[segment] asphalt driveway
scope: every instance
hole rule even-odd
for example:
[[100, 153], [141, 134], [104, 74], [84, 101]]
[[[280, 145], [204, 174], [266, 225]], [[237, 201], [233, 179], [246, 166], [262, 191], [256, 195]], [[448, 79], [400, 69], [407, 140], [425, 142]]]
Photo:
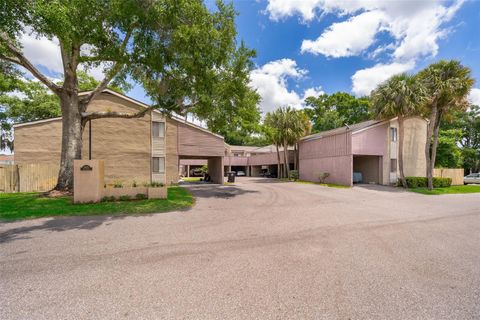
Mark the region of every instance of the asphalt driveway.
[[198, 203], [190, 210], [155, 215], [42, 219], [0, 224], [0, 319], [378, 319], [480, 319], [480, 198], [479, 194], [430, 196], [398, 191], [392, 188], [366, 187], [339, 189], [296, 183], [284, 183], [262, 179], [240, 178], [236, 184], [227, 186], [190, 185]]

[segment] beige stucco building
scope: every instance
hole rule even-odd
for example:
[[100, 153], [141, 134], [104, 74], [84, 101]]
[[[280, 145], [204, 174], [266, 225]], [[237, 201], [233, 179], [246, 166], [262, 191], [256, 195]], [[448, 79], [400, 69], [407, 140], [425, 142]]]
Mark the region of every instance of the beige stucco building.
[[[134, 182], [141, 183], [154, 181], [169, 184], [178, 182], [179, 176], [179, 163], [181, 159], [204, 159], [208, 162], [212, 180], [219, 183], [223, 183], [223, 158], [225, 150], [224, 138], [205, 129], [175, 117], [165, 117], [161, 112], [154, 110], [143, 117], [132, 119], [97, 119], [92, 121], [91, 155], [93, 159], [105, 159], [105, 183], [112, 183], [118, 181], [128, 184]], [[60, 158], [62, 126], [61, 117], [14, 125], [15, 143], [15, 163], [20, 165], [30, 163], [52, 163], [59, 164]], [[149, 106], [121, 94], [107, 89], [89, 105], [88, 111], [103, 111], [136, 112]], [[83, 135], [82, 159], [87, 159], [90, 153], [88, 123]]]

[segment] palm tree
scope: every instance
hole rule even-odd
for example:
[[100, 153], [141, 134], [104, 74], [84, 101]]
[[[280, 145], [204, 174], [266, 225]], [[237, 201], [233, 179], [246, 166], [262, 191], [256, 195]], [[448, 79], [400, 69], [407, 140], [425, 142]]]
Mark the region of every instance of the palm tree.
[[265, 117], [263, 129], [268, 140], [276, 147], [277, 159], [277, 175], [279, 179], [281, 176], [280, 164], [281, 164], [279, 148], [282, 144], [282, 140], [279, 128], [280, 128], [280, 120], [278, 112], [268, 112]]
[[390, 119], [396, 117], [398, 118], [399, 142], [398, 161], [400, 178], [403, 188], [407, 187], [406, 181], [404, 173], [403, 158], [404, 132], [404, 118], [410, 116], [420, 114], [420, 110], [425, 102], [426, 95], [424, 87], [418, 82], [416, 77], [403, 73], [392, 77], [377, 87], [372, 93], [372, 113], [379, 119]]
[[467, 97], [474, 83], [474, 79], [471, 76], [471, 71], [468, 67], [464, 67], [459, 61], [452, 60], [448, 61], [443, 60], [430, 65], [426, 68], [418, 73], [418, 77], [426, 89], [428, 96], [428, 101], [425, 115], [429, 117], [429, 121], [427, 133], [427, 139], [425, 147], [425, 153], [427, 165], [428, 190], [433, 189], [433, 169], [435, 165], [438, 137], [441, 120], [455, 111], [466, 111], [469, 105]]

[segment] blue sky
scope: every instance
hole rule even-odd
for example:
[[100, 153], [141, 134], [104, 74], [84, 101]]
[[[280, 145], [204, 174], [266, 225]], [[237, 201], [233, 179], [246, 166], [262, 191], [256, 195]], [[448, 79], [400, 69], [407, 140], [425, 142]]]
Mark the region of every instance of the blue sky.
[[[256, 49], [257, 55], [255, 62], [258, 69], [252, 82], [263, 96], [262, 108], [268, 111], [284, 101], [301, 106], [306, 90], [311, 93], [345, 91], [359, 96], [367, 94], [382, 80], [397, 72], [416, 72], [431, 63], [441, 59], [457, 59], [471, 68], [475, 78], [480, 80], [480, 1], [393, 1], [355, 0], [343, 1], [317, 0], [267, 0], [259, 1], [237, 0], [234, 5], [239, 14], [237, 21], [238, 40], [243, 39], [249, 47]], [[470, 96], [480, 103], [480, 90], [476, 89]], [[286, 88], [286, 92], [276, 88], [277, 83]], [[264, 70], [266, 66], [271, 66], [273, 70]], [[280, 99], [273, 99], [271, 95], [278, 95]], [[480, 89], [480, 82], [475, 86]]]
[[[472, 69], [473, 75], [477, 82], [470, 96], [472, 102], [480, 105], [480, 1], [460, 0], [303, 0], [234, 0], [234, 5], [239, 14], [236, 21], [239, 41], [244, 40], [249, 47], [256, 49], [255, 67], [250, 76], [250, 85], [260, 93], [262, 100], [260, 106], [264, 113], [286, 104], [302, 108], [306, 96], [344, 91], [360, 96], [368, 95], [375, 86], [395, 73], [406, 72], [416, 72], [431, 63], [443, 59], [457, 59]], [[57, 41], [26, 34], [21, 39], [26, 55], [33, 63], [53, 77], [63, 70]], [[141, 87], [137, 86], [127, 94], [134, 98], [149, 103]], [[103, 70], [99, 68], [89, 72], [98, 79], [103, 79]], [[207, 7], [214, 9], [215, 0], [206, 0]]]

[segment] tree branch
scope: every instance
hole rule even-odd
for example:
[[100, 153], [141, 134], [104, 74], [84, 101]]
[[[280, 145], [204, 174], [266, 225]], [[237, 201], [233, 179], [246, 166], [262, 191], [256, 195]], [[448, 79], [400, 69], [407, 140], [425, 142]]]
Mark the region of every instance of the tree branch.
[[[84, 108], [93, 100], [104, 90], [105, 90], [110, 82], [121, 69], [122, 65], [119, 61], [116, 61], [103, 80], [90, 94], [85, 97], [82, 101]], [[120, 50], [122, 54], [124, 53], [134, 29], [133, 24], [130, 30], [126, 34], [124, 39], [121, 45]]]
[[[154, 109], [158, 109], [158, 105], [153, 105], [149, 107], [139, 111], [135, 113], [128, 113], [109, 111], [101, 111], [89, 113], [84, 111], [82, 114], [82, 121], [86, 122], [90, 120], [106, 118], [121, 118], [125, 119], [140, 118], [142, 117]], [[190, 108], [195, 106], [198, 102], [187, 105], [182, 105], [183, 110], [186, 110]], [[169, 107], [172, 108], [179, 104], [177, 104], [176, 102]]]
[[59, 93], [62, 88], [58, 86], [39, 71], [23, 54], [19, 49], [15, 47], [10, 38], [5, 32], [0, 32], [0, 39], [5, 43], [6, 47], [15, 58], [9, 57], [0, 54], [0, 58], [11, 62], [19, 65], [23, 67], [29, 71], [35, 77], [39, 80], [55, 93]]
[[138, 112], [134, 113], [127, 113], [108, 111], [103, 111], [88, 113], [86, 112], [82, 113], [82, 120], [86, 122], [87, 121], [96, 119], [109, 118], [122, 118], [127, 119], [136, 118], [140, 118], [152, 110], [156, 109], [157, 106], [151, 106], [149, 107], [144, 109]]

